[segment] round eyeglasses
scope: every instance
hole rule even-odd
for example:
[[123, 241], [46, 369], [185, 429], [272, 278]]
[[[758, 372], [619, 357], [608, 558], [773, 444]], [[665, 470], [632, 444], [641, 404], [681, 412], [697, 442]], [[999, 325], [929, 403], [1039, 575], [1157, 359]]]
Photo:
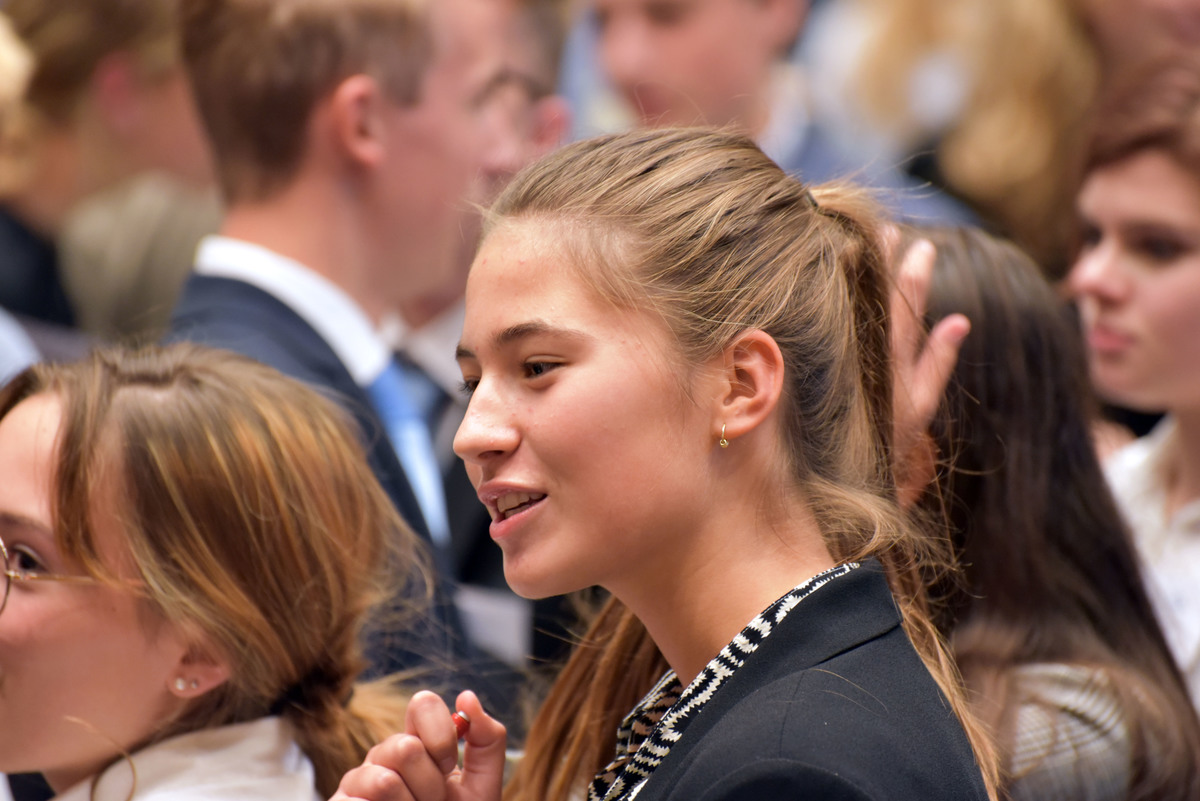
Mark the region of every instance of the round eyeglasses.
[[8, 550], [1, 538], [0, 541], [0, 562], [3, 566], [2, 575], [3, 584], [0, 588], [0, 614], [5, 609], [13, 582], [42, 581], [50, 581], [72, 583], [92, 583], [96, 580], [89, 576], [79, 576], [59, 575], [42, 572], [33, 572], [22, 568], [17, 564], [18, 554]]

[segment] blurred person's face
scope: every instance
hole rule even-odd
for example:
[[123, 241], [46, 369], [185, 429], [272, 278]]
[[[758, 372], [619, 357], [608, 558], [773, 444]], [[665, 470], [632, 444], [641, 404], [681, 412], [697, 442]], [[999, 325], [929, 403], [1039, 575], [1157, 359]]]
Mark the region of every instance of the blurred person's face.
[[771, 67], [797, 33], [803, 6], [802, 0], [593, 0], [601, 61], [608, 76], [643, 125], [738, 124], [756, 133], [765, 122], [767, 93]]
[[553, 77], [538, 56], [542, 49], [530, 39], [535, 34], [523, 28], [510, 12], [511, 3], [497, 3], [508, 15], [507, 26], [501, 38], [502, 58], [478, 98], [477, 109], [483, 133], [478, 179], [471, 187], [471, 204], [463, 204], [460, 226], [460, 248], [457, 268], [441, 290], [402, 304], [402, 314], [411, 326], [422, 325], [459, 302], [464, 292], [467, 272], [477, 249], [482, 220], [476, 205], [490, 205], [518, 171], [561, 144], [570, 120], [565, 99], [553, 93]]
[[[54, 395], [37, 395], [18, 404], [0, 422], [0, 536], [9, 555], [7, 568], [35, 578], [13, 582], [0, 619], [0, 772], [41, 771], [58, 792], [95, 774], [121, 753], [135, 749], [180, 710], [182, 702], [170, 689], [190, 649], [175, 628], [157, 618], [135, 591], [126, 587], [82, 580], [83, 569], [59, 551], [51, 514], [62, 406]], [[91, 520], [101, 560], [123, 577], [134, 575], [122, 544], [120, 522], [110, 496], [96, 504]], [[76, 581], [37, 580], [37, 576], [72, 576]]]
[[1107, 71], [1114, 75], [1135, 68], [1139, 64], [1162, 56], [1172, 48], [1200, 45], [1200, 2], [1196, 0], [1083, 0], [1083, 14], [1091, 28]]
[[551, 103], [560, 107], [562, 100], [556, 96], [538, 96], [537, 91], [524, 73], [507, 71], [500, 76], [482, 107], [487, 143], [482, 164], [483, 200], [491, 202], [517, 172], [558, 145], [565, 130], [565, 116], [558, 108], [550, 109]]
[[461, 223], [464, 211], [481, 193], [478, 182], [487, 142], [481, 99], [501, 64], [500, 23], [504, 9], [496, 0], [439, 0], [432, 4], [436, 53], [424, 76], [419, 103], [410, 107], [393, 107], [389, 114], [389, 160], [380, 217], [381, 236], [393, 245], [394, 260], [388, 274], [396, 280], [387, 290], [389, 297], [401, 302], [442, 286], [457, 263], [464, 235]]
[[1084, 246], [1067, 280], [1078, 301], [1087, 339], [1090, 373], [1099, 392], [1109, 400], [1137, 409], [1152, 411], [1186, 411], [1200, 406], [1200, 179], [1159, 150], [1146, 150], [1090, 172], [1076, 201], [1084, 230]]

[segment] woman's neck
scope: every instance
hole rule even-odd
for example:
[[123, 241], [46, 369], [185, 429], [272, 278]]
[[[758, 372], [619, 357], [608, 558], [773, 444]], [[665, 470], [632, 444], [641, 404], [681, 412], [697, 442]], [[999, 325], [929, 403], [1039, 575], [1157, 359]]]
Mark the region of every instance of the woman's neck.
[[[710, 661], [757, 615], [797, 585], [836, 565], [806, 508], [792, 516], [786, 527], [754, 526], [752, 514], [730, 523], [730, 527], [718, 526], [696, 536], [695, 547], [689, 547], [665, 577], [660, 570], [656, 581], [644, 582], [640, 588], [613, 588], [613, 592], [637, 615], [684, 686], [690, 683]], [[739, 535], [734, 525], [746, 529], [750, 520], [750, 532]]]

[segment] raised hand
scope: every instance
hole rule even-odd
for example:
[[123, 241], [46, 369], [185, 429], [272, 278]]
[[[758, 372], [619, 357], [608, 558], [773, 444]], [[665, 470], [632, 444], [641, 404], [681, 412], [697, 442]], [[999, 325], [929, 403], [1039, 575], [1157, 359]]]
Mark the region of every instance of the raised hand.
[[435, 693], [419, 692], [412, 698], [407, 712], [405, 733], [392, 736], [372, 748], [362, 765], [345, 774], [332, 801], [499, 801], [502, 786], [506, 739], [505, 727], [485, 713], [476, 695], [468, 691], [458, 695], [456, 706], [471, 720], [464, 741], [462, 766], [458, 767], [458, 745], [456, 728], [449, 709]]
[[952, 314], [936, 322], [926, 335], [923, 321], [936, 253], [933, 245], [926, 240], [918, 240], [900, 253], [899, 233], [893, 229], [888, 234], [888, 249], [892, 256], [894, 282], [890, 308], [894, 381], [894, 465], [901, 505], [907, 506], [916, 501], [934, 476], [934, 453], [928, 430], [956, 364], [960, 346], [970, 330], [970, 323], [964, 315]]

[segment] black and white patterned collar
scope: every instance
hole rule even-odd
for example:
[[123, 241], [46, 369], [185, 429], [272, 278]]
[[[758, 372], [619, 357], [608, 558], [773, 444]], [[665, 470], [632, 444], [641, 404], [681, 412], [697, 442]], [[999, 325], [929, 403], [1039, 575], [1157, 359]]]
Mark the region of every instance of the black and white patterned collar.
[[714, 657], [686, 688], [682, 688], [675, 672], [670, 669], [624, 720], [619, 728], [616, 754], [613, 761], [593, 779], [588, 790], [588, 801], [629, 801], [636, 797], [642, 786], [679, 740], [690, 723], [720, 688], [775, 629], [798, 603], [817, 589], [859, 567], [859, 563], [846, 563], [813, 577], [790, 591], [757, 616]]

